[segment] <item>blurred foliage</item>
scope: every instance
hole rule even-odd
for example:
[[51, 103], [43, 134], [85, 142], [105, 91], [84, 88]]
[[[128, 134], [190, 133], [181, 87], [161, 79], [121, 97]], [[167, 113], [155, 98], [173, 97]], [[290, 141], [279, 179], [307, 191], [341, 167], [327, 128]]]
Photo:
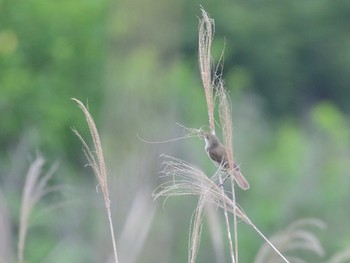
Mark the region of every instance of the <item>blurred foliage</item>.
[[[33, 0], [23, 1], [1, 1], [0, 32], [0, 82], [1, 92], [0, 105], [2, 128], [0, 132], [0, 144], [3, 149], [17, 143], [19, 137], [25, 133], [29, 133], [30, 139], [35, 146], [47, 150], [69, 154], [66, 150], [72, 142], [68, 130], [78, 115], [72, 108], [69, 98], [78, 96], [85, 100], [92, 97], [97, 104], [103, 95], [99, 90], [103, 85], [103, 74], [105, 51], [105, 26], [104, 26], [106, 3], [99, 1], [59, 1], [61, 2]], [[76, 153], [74, 149], [70, 149]]]
[[[100, 196], [94, 194], [93, 178], [84, 175], [90, 171], [81, 167], [86, 163], [79, 143], [69, 128], [74, 126], [86, 136], [87, 128], [81, 113], [69, 98], [74, 97], [88, 103], [100, 131], [110, 174], [111, 191], [116, 223], [117, 234], [123, 228], [136, 193], [143, 191], [151, 192], [163, 180], [157, 177], [160, 161], [159, 155], [165, 152], [200, 166], [209, 173], [216, 170], [208, 161], [203, 150], [203, 142], [196, 139], [156, 145], [142, 143], [136, 135], [155, 141], [179, 137], [184, 133], [175, 123], [180, 123], [190, 127], [199, 127], [208, 123], [205, 102], [197, 64], [199, 3], [203, 6], [215, 20], [216, 28], [213, 50], [214, 59], [218, 60], [224, 47], [224, 78], [232, 96], [235, 152], [245, 175], [253, 187], [247, 192], [239, 192], [239, 201], [252, 220], [267, 234], [272, 234], [300, 217], [316, 217], [328, 223], [327, 233], [320, 237], [329, 255], [350, 245], [349, 237], [344, 234], [348, 231], [349, 183], [350, 130], [348, 114], [350, 110], [350, 30], [350, 2], [346, 0], [305, 0], [282, 1], [277, 0], [193, 1], [120, 0], [114, 1], [88, 1], [1, 0], [0, 6], [0, 189], [5, 193], [8, 208], [13, 216], [11, 228], [15, 234], [22, 187], [31, 156], [39, 148], [50, 163], [60, 158], [60, 168], [53, 180], [70, 186], [75, 190], [62, 193], [62, 198], [73, 203], [58, 212], [60, 216], [46, 215], [29, 231], [26, 258], [30, 262], [107, 262], [110, 245]], [[169, 200], [164, 210], [160, 205], [138, 262], [185, 262], [187, 257], [188, 225], [196, 200]], [[240, 254], [246, 262], [251, 262], [262, 243], [249, 228], [242, 227], [240, 223]], [[205, 230], [199, 254], [199, 262], [214, 262], [209, 230]], [[313, 257], [310, 262], [320, 262]], [[149, 205], [156, 206], [149, 198]]]

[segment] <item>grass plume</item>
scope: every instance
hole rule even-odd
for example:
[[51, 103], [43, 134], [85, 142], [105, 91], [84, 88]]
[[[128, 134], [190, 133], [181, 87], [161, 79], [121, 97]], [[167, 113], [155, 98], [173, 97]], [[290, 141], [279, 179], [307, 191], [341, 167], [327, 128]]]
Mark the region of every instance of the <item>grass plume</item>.
[[328, 262], [329, 263], [345, 263], [350, 261], [350, 248], [349, 248], [342, 251], [338, 252], [334, 255], [332, 257]]
[[82, 110], [85, 116], [90, 132], [93, 142], [94, 148], [93, 152], [83, 138], [77, 130], [73, 129], [73, 131], [80, 140], [83, 146], [83, 151], [88, 160], [89, 164], [92, 168], [97, 179], [100, 187], [102, 191], [108, 219], [109, 223], [114, 255], [115, 262], [118, 263], [118, 260], [116, 244], [113, 225], [111, 209], [111, 202], [109, 196], [106, 167], [104, 159], [102, 146], [98, 131], [96, 127], [95, 123], [91, 115], [88, 110], [81, 101], [74, 98], [71, 99], [76, 102], [81, 110]]
[[[324, 228], [325, 226], [323, 222], [317, 219], [306, 218], [308, 219], [301, 219], [296, 221], [291, 224], [285, 229], [270, 238], [271, 241], [278, 246], [279, 251], [284, 252], [286, 255], [288, 252], [303, 251], [308, 251], [312, 252], [321, 257], [325, 254], [324, 250], [317, 237], [309, 230], [306, 228], [311, 227]], [[265, 244], [261, 248], [258, 253], [255, 259], [254, 263], [267, 263], [278, 262], [279, 258], [276, 254], [271, 251], [270, 247]], [[293, 262], [305, 262], [304, 260], [298, 257], [288, 257]]]
[[[215, 125], [214, 114], [215, 102], [213, 96], [213, 82], [211, 78], [211, 43], [213, 39], [213, 33], [215, 29], [214, 20], [210, 18], [206, 11], [202, 7], [202, 19], [200, 19], [199, 28], [199, 62], [202, 80], [206, 99], [209, 118], [209, 122], [211, 133], [215, 134]], [[219, 116], [224, 138], [224, 145], [226, 149], [228, 162], [229, 167], [235, 167], [232, 139], [233, 130], [232, 129], [231, 106], [230, 101], [224, 86], [224, 82], [220, 75], [215, 74], [215, 80], [218, 84], [215, 86], [219, 100]], [[238, 262], [238, 245], [237, 222], [235, 208], [233, 211], [234, 222], [233, 223], [234, 228], [235, 250], [235, 254], [233, 251], [232, 239], [231, 237], [230, 222], [228, 217], [226, 204], [224, 204], [223, 210], [224, 212], [226, 227], [229, 243], [231, 259], [232, 262]], [[237, 181], [241, 188], [245, 189], [249, 189], [249, 184], [241, 174], [238, 167], [238, 171], [233, 170], [229, 173], [239, 173], [239, 174], [231, 176], [232, 199], [235, 203], [234, 179], [238, 176]], [[221, 192], [224, 196], [224, 190], [222, 186]], [[220, 177], [220, 185], [222, 181]]]
[[211, 133], [215, 134], [214, 106], [212, 78], [211, 76], [212, 72], [211, 65], [212, 61], [211, 56], [211, 46], [213, 38], [214, 30], [214, 22], [203, 8], [201, 8], [202, 13], [202, 17], [199, 22], [199, 64], [201, 77], [204, 89], [208, 112], [209, 121], [209, 125]]
[[[176, 196], [190, 195], [191, 196], [199, 196], [200, 200], [205, 200], [205, 202], [224, 209], [226, 208], [228, 212], [232, 214], [235, 213], [239, 219], [252, 227], [267, 243], [279, 256], [285, 262], [289, 262], [273, 244], [253, 223], [236, 202], [229, 198], [227, 194], [223, 194], [221, 187], [217, 184], [219, 174], [219, 170], [210, 179], [204, 172], [192, 165], [182, 160], [170, 156], [164, 155], [163, 169], [161, 172], [162, 176], [170, 179], [158, 187], [153, 193], [154, 200], [165, 196], [165, 202], [169, 197]], [[199, 248], [193, 247], [200, 243], [196, 240], [192, 242], [191, 250], [189, 254], [192, 254]], [[200, 238], [200, 227], [196, 227], [197, 234], [192, 234], [192, 238]], [[197, 215], [202, 217], [198, 219], [198, 223], [201, 220], [205, 213], [201, 213]], [[195, 261], [188, 261], [192, 263]]]
[[26, 179], [23, 190], [21, 206], [20, 214], [19, 231], [18, 241], [17, 248], [18, 248], [17, 253], [18, 260], [20, 263], [24, 262], [24, 251], [26, 238], [29, 224], [29, 220], [31, 212], [33, 208], [40, 200], [43, 197], [47, 194], [57, 190], [60, 188], [53, 186], [48, 188], [47, 184], [57, 168], [57, 164], [53, 165], [46, 174], [42, 175], [42, 169], [45, 162], [44, 158], [39, 155], [30, 166], [27, 174]]
[[[214, 105], [215, 106], [213, 94], [213, 82], [211, 76], [212, 72], [211, 65], [211, 46], [213, 38], [213, 34], [215, 30], [215, 26], [214, 21], [203, 8], [201, 8], [202, 16], [199, 23], [199, 63], [200, 71], [206, 99], [210, 130], [212, 134], [215, 134]], [[237, 243], [236, 224], [236, 217], [234, 216], [235, 220], [234, 225], [235, 229], [236, 251], [236, 261], [235, 259], [233, 249], [230, 226], [230, 224], [228, 216], [226, 203], [223, 203], [223, 208], [229, 243], [230, 250], [230, 254], [232, 262], [238, 261], [237, 255], [238, 253]], [[201, 209], [200, 205], [204, 205], [200, 202], [204, 197], [200, 196], [198, 205], [196, 211]], [[221, 192], [224, 196], [224, 190], [222, 186]], [[220, 176], [220, 184], [222, 184], [222, 180]], [[226, 123], [228, 128], [229, 123]], [[234, 167], [232, 162], [233, 165], [229, 167]], [[192, 237], [194, 236], [192, 233]], [[192, 242], [193, 245], [193, 239]]]

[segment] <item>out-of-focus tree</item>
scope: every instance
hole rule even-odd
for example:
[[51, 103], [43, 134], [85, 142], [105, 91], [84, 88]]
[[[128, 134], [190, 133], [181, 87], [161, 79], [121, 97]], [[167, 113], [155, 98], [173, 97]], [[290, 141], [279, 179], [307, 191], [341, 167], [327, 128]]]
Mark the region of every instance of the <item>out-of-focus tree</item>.
[[[2, 1], [0, 5], [0, 68], [0, 106], [2, 127], [0, 133], [0, 144], [2, 149], [17, 142], [20, 136], [26, 133], [33, 145], [58, 153], [64, 151], [73, 141], [68, 131], [72, 122], [78, 115], [72, 110], [70, 97], [79, 97], [83, 100], [89, 99], [94, 101], [95, 106], [100, 102], [102, 95], [104, 60], [105, 56], [104, 45], [105, 15], [106, 1], [51, 1], [31, 0], [29, 1]], [[74, 157], [73, 150], [70, 157]]]

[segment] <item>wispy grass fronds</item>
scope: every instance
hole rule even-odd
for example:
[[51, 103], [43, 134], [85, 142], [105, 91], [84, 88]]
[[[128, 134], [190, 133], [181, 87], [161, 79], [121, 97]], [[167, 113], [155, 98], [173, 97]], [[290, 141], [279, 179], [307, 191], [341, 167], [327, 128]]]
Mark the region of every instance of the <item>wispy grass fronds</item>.
[[[311, 227], [324, 228], [325, 226], [323, 222], [317, 219], [302, 219], [296, 221], [290, 225], [284, 230], [278, 233], [270, 238], [271, 242], [273, 242], [279, 250], [285, 254], [292, 252], [309, 251], [314, 253], [320, 257], [324, 255], [324, 250], [319, 240], [307, 227]], [[267, 263], [278, 262], [278, 258], [275, 253], [272, 253], [271, 249], [266, 244], [262, 246], [257, 255], [254, 262], [257, 263]], [[289, 257], [294, 262], [305, 262], [302, 258], [296, 257]]]
[[154, 199], [157, 199], [161, 197], [165, 197], [165, 201], [170, 197], [175, 196], [190, 195], [197, 196], [204, 201], [217, 207], [224, 209], [226, 208], [228, 212], [232, 214], [235, 212], [237, 217], [238, 218], [252, 227], [285, 262], [289, 262], [273, 244], [252, 222], [236, 202], [234, 202], [225, 192], [224, 195], [221, 188], [217, 182], [220, 169], [210, 179], [203, 171], [184, 161], [173, 157], [164, 155], [165, 159], [163, 163], [164, 168], [161, 172], [162, 176], [170, 178], [169, 180], [158, 187], [153, 194]]
[[226, 194], [222, 196], [221, 188], [218, 182], [218, 178], [220, 169], [210, 178], [202, 171], [189, 163], [177, 158], [166, 155], [162, 156], [166, 159], [163, 163], [163, 169], [161, 172], [162, 177], [167, 177], [171, 179], [157, 187], [153, 193], [154, 200], [163, 197], [168, 198], [172, 196], [178, 196], [187, 195], [200, 196], [204, 194], [206, 201], [219, 207], [223, 208], [225, 203], [229, 212], [232, 213], [234, 208], [236, 209], [237, 216], [250, 225], [250, 220], [245, 215], [238, 206], [235, 206], [231, 199]]
[[229, 96], [224, 86], [224, 83], [222, 79], [219, 78], [217, 88], [217, 95], [219, 98], [219, 116], [223, 134], [223, 141], [226, 149], [228, 161], [229, 163], [229, 167], [233, 167], [230, 172], [231, 176], [231, 181], [233, 184], [233, 179], [236, 179], [237, 184], [243, 189], [245, 190], [249, 189], [250, 186], [248, 182], [242, 174], [240, 168], [236, 163], [234, 159], [233, 144], [233, 127], [231, 115], [232, 114], [231, 103]]
[[200, 137], [200, 136], [202, 129], [203, 128], [197, 129], [198, 128], [193, 128], [185, 127], [185, 126], [178, 123], [176, 123], [178, 126], [184, 129], [186, 133], [184, 136], [170, 139], [157, 141], [153, 141], [147, 140], [143, 138], [138, 134], [137, 133], [137, 137], [140, 141], [151, 144], [159, 144], [172, 142], [176, 141], [193, 137]]
[[190, 231], [188, 252], [188, 262], [191, 263], [195, 263], [197, 257], [200, 244], [201, 238], [202, 229], [204, 216], [206, 208], [206, 197], [204, 193], [200, 195], [198, 203], [191, 220], [192, 221], [194, 222], [189, 225], [193, 225], [192, 230], [193, 231]]
[[224, 81], [220, 78], [216, 87], [218, 98], [219, 96], [219, 115], [223, 138], [223, 142], [225, 146], [227, 154], [228, 161], [230, 167], [234, 167], [234, 162], [233, 158], [234, 156], [233, 152], [232, 135], [232, 120], [231, 115], [232, 111], [231, 102], [224, 86]]
[[200, 72], [205, 93], [206, 100], [208, 112], [209, 122], [210, 129], [213, 134], [215, 134], [214, 106], [213, 91], [213, 84], [211, 75], [213, 70], [211, 69], [212, 63], [211, 55], [210, 51], [214, 33], [215, 29], [214, 24], [214, 20], [209, 17], [209, 16], [203, 8], [201, 8], [202, 13], [202, 17], [199, 22], [199, 62]]
[[329, 263], [346, 263], [350, 261], [350, 248], [349, 248], [345, 250], [337, 253], [327, 262]]
[[[188, 262], [191, 263], [195, 263], [200, 243], [200, 239], [202, 230], [202, 225], [206, 208], [208, 203], [219, 204], [215, 200], [222, 199], [226, 196], [223, 191], [215, 182], [221, 174], [217, 173], [210, 180], [202, 171], [188, 163], [170, 156], [165, 156], [167, 160], [163, 163], [164, 167], [162, 174], [165, 176], [170, 176], [174, 179], [162, 185], [155, 191], [153, 196], [156, 199], [161, 196], [165, 196], [167, 198], [171, 196], [182, 195], [199, 195], [199, 200], [191, 221], [192, 228], [190, 232]], [[226, 217], [227, 215], [227, 203], [229, 199], [228, 197], [227, 200], [221, 202], [220, 206], [226, 211]]]
[[42, 175], [42, 169], [45, 162], [44, 158], [39, 155], [30, 166], [27, 174], [26, 179], [23, 190], [21, 206], [19, 228], [18, 247], [17, 256], [20, 263], [24, 262], [24, 250], [27, 232], [28, 230], [30, 214], [34, 206], [39, 202], [41, 198], [47, 194], [58, 190], [59, 188], [54, 186], [52, 187], [48, 187], [47, 184], [50, 179], [54, 173], [57, 169], [57, 164], [53, 165], [50, 169], [46, 174]]
[[233, 129], [232, 120], [231, 116], [232, 112], [231, 106], [230, 99], [225, 89], [223, 80], [219, 78], [218, 83], [216, 87], [217, 93], [219, 100], [219, 115], [223, 136], [223, 143], [226, 149], [229, 165], [229, 167], [234, 167], [234, 163], [233, 140]]
[[75, 101], [83, 112], [87, 121], [91, 136], [93, 141], [94, 148], [93, 152], [83, 138], [77, 130], [73, 129], [73, 131], [77, 136], [80, 140], [83, 146], [83, 150], [88, 160], [89, 164], [92, 168], [98, 181], [100, 187], [102, 191], [104, 199], [104, 203], [106, 208], [110, 229], [115, 260], [116, 263], [118, 262], [118, 259], [114, 231], [112, 217], [108, 186], [106, 169], [101, 141], [94, 121], [88, 110], [81, 101], [74, 98], [71, 100]]
[[[162, 184], [153, 193], [154, 199], [161, 197], [165, 197], [165, 201], [171, 196], [192, 195], [199, 196], [199, 201], [191, 221], [192, 231], [190, 231], [189, 254], [188, 263], [194, 263], [198, 252], [203, 219], [206, 205], [209, 204], [222, 208], [225, 216], [226, 228], [230, 246], [231, 262], [238, 262], [238, 255], [237, 218], [239, 218], [253, 228], [275, 251], [285, 262], [289, 262], [285, 258], [251, 221], [237, 204], [235, 198], [233, 177], [242, 189], [249, 189], [249, 184], [240, 171], [234, 160], [234, 156], [232, 144], [232, 131], [231, 104], [220, 75], [215, 74], [215, 82], [218, 82], [217, 90], [217, 94], [219, 98], [219, 115], [223, 131], [224, 143], [227, 153], [229, 165], [232, 169], [231, 184], [231, 190], [232, 200], [225, 192], [223, 186], [223, 181], [221, 176], [223, 172], [221, 168], [210, 178], [204, 174], [201, 170], [182, 160], [169, 156], [165, 156], [164, 167], [162, 173], [164, 177], [172, 178], [167, 182]], [[214, 112], [215, 104], [213, 92], [214, 87], [214, 83], [212, 79], [211, 58], [210, 50], [213, 38], [214, 28], [214, 20], [209, 17], [205, 10], [201, 7], [202, 17], [199, 22], [199, 64], [206, 100], [209, 119], [209, 126], [211, 134], [215, 134], [215, 127]], [[234, 214], [235, 254], [233, 249], [228, 212]], [[202, 129], [199, 129], [199, 135], [202, 134]]]
[[163, 169], [161, 172], [161, 177], [166, 177], [171, 179], [157, 187], [153, 193], [153, 196], [155, 200], [161, 197], [169, 198], [169, 197], [187, 195], [200, 196], [204, 194], [206, 198], [205, 200], [217, 207], [224, 208], [224, 202], [227, 207], [228, 212], [233, 213], [233, 209], [235, 209], [238, 217], [249, 225], [253, 225], [250, 220], [239, 206], [230, 199], [227, 194], [222, 194], [221, 188], [219, 185], [218, 180], [220, 169], [210, 178], [202, 171], [189, 163], [177, 158], [166, 155], [162, 156], [166, 159], [163, 163]]
[[[202, 15], [199, 25], [199, 62], [204, 90], [206, 99], [209, 118], [209, 122], [211, 133], [215, 134], [215, 129], [214, 110], [215, 104], [213, 96], [214, 81], [211, 78], [211, 45], [213, 38], [213, 33], [215, 29], [214, 20], [209, 17], [205, 10], [201, 7]], [[217, 92], [216, 94], [219, 98], [219, 117], [222, 128], [225, 148], [226, 148], [227, 156], [229, 167], [232, 167], [231, 173], [238, 172], [233, 169], [236, 165], [234, 161], [232, 142], [232, 128], [231, 109], [231, 105], [224, 87], [224, 83], [220, 75], [215, 74], [215, 80], [218, 84], [216, 87]], [[238, 247], [237, 224], [235, 210], [234, 210], [234, 227], [235, 249], [235, 253], [233, 252], [233, 248], [230, 227], [230, 223], [225, 202], [223, 207], [227, 232], [229, 243], [231, 259], [232, 262], [238, 261]], [[235, 203], [234, 180], [235, 176], [231, 176], [232, 198]], [[238, 178], [237, 182], [241, 185], [241, 182], [246, 183], [248, 181]], [[249, 184], [240, 186], [244, 189], [249, 188]], [[222, 187], [222, 194], [224, 194], [223, 189]], [[234, 254], [236, 254], [236, 258], [235, 260]], [[221, 60], [223, 57], [222, 53]]]

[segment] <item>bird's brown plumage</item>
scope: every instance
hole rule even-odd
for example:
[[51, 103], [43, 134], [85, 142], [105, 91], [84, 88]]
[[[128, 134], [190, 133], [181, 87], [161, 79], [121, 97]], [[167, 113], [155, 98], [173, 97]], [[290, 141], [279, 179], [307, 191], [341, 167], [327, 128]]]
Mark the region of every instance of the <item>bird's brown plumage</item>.
[[227, 152], [224, 146], [220, 142], [216, 136], [216, 135], [209, 133], [203, 133], [203, 136], [205, 140], [206, 145], [205, 146], [205, 150], [210, 158], [214, 163], [216, 166], [221, 167], [230, 175], [232, 173], [234, 176], [238, 184], [241, 188], [245, 190], [249, 188], [249, 184], [248, 182], [241, 173], [241, 172], [237, 164], [233, 163], [234, 167], [232, 168], [229, 167], [228, 157], [227, 156]]

